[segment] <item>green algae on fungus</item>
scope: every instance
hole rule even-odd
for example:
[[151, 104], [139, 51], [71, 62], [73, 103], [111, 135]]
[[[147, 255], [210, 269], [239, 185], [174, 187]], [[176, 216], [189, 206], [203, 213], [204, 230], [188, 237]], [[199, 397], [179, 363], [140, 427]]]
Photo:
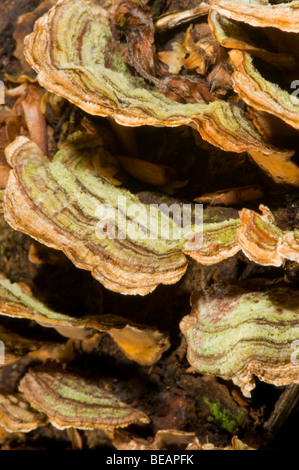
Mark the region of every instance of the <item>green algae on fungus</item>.
[[296, 346], [299, 339], [299, 292], [288, 288], [276, 288], [263, 292], [250, 292], [237, 287], [222, 287], [208, 293], [196, 292], [192, 295], [192, 310], [191, 315], [184, 317], [180, 325], [181, 329], [187, 340], [188, 348], [188, 360], [197, 372], [215, 375], [232, 381], [241, 388], [245, 396], [250, 396], [250, 391], [255, 387], [254, 376], [265, 382], [280, 386], [292, 383], [299, 383], [299, 363], [297, 356]]
[[137, 196], [124, 189], [116, 187], [98, 175], [94, 167], [93, 160], [97, 153], [93, 139], [88, 135], [82, 140], [66, 142], [50, 163], [47, 158], [36, 145], [24, 137], [20, 137], [6, 149], [6, 154], [14, 168], [10, 175], [5, 197], [5, 218], [11, 226], [28, 234], [42, 243], [56, 249], [61, 249], [78, 267], [92, 271], [94, 277], [106, 287], [119, 293], [144, 295], [154, 290], [158, 284], [173, 284], [179, 280], [187, 268], [187, 261], [180, 248], [184, 241], [181, 228], [169, 217], [154, 207], [141, 203]]
[[20, 383], [19, 389], [23, 392], [32, 407], [46, 414], [51, 424], [59, 429], [66, 429], [72, 427], [88, 430], [95, 429], [110, 429], [127, 426], [133, 423], [148, 423], [149, 419], [143, 412], [136, 410], [119, 400], [112, 394], [94, 384], [89, 382], [78, 376], [66, 373], [31, 370], [23, 378]]
[[278, 253], [285, 257], [298, 263], [299, 263], [299, 230], [295, 228], [293, 232], [287, 232], [283, 235], [282, 239], [279, 240], [277, 249]]
[[[118, 123], [127, 126], [154, 125], [176, 126], [186, 124], [194, 125], [205, 140], [225, 150], [234, 152], [259, 151], [268, 156], [276, 149], [265, 142], [246, 114], [238, 105], [221, 100], [212, 101], [207, 104], [195, 103], [180, 103], [166, 97], [139, 77], [134, 77], [122, 64], [117, 71], [113, 68], [119, 63], [119, 52], [115, 60], [110, 59], [113, 49], [110, 44], [112, 37], [106, 11], [89, 1], [83, 0], [60, 0], [51, 10], [36, 22], [33, 33], [25, 38], [25, 57], [38, 74], [38, 79], [41, 85], [65, 98], [90, 114], [113, 117]], [[282, 154], [291, 155], [290, 151], [281, 151]], [[68, 33], [71, 24], [72, 34]], [[114, 65], [109, 67], [109, 63]]]
[[259, 214], [254, 211], [245, 208], [239, 211], [240, 221], [240, 225], [237, 231], [237, 240], [244, 254], [251, 260], [261, 265], [268, 266], [281, 266], [287, 258], [294, 261], [299, 262], [299, 243], [298, 228], [291, 231], [282, 231], [276, 224], [275, 217], [266, 206], [260, 204], [259, 208], [262, 214]]
[[82, 340], [91, 336], [96, 333], [96, 327], [100, 325], [96, 318], [88, 317], [76, 318], [56, 312], [45, 305], [32, 295], [29, 288], [25, 285], [20, 283], [12, 283], [8, 278], [0, 278], [0, 315], [16, 318], [28, 319], [36, 322], [42, 326], [54, 328], [64, 336]]

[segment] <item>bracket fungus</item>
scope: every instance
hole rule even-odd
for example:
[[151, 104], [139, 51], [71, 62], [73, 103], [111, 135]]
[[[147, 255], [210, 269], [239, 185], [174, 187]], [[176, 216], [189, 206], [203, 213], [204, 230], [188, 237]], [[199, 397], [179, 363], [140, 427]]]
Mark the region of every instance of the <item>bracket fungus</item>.
[[279, 386], [294, 383], [299, 383], [299, 363], [296, 348], [299, 338], [299, 321], [298, 317], [299, 295], [297, 291], [287, 288], [274, 288], [270, 290], [261, 292], [250, 292], [240, 288], [227, 288], [223, 287], [213, 292], [205, 293], [195, 292], [192, 296], [192, 310], [191, 315], [184, 317], [180, 325], [181, 329], [187, 340], [188, 348], [188, 360], [197, 372], [215, 375], [232, 381], [241, 388], [244, 395], [249, 397], [251, 391], [255, 386], [253, 375], [265, 382]]
[[[115, 52], [111, 46], [112, 34], [106, 12], [100, 7], [85, 0], [60, 0], [53, 8], [36, 22], [33, 33], [25, 38], [25, 57], [38, 74], [39, 83], [46, 88], [64, 97], [89, 114], [112, 117], [120, 124], [127, 126], [153, 125], [175, 126], [187, 124], [194, 125], [205, 140], [225, 150], [234, 152], [259, 151], [266, 155], [270, 155], [276, 149], [265, 141], [252, 124], [243, 110], [236, 104], [217, 99], [207, 103], [180, 103], [165, 96], [141, 77], [134, 77], [121, 57], [121, 51], [114, 40]], [[72, 33], [70, 36], [68, 25], [72, 24]]]
[[299, 3], [297, 0], [285, 3], [273, 4], [269, 1], [259, 0], [213, 0], [212, 3], [213, 8], [223, 15], [238, 21], [244, 22], [256, 27], [258, 26], [265, 27], [274, 27], [289, 32], [299, 32]]
[[299, 99], [295, 96], [283, 90], [276, 84], [264, 79], [257, 69], [253, 64], [253, 60], [249, 53], [242, 51], [233, 50], [229, 52], [230, 60], [234, 67], [235, 71], [232, 76], [233, 84], [235, 90], [242, 99], [248, 104], [256, 109], [270, 113], [279, 117], [289, 124], [297, 129], [299, 128]]
[[[251, 259], [262, 265], [282, 265], [282, 257], [277, 250], [277, 244], [283, 233], [276, 225], [269, 209], [263, 207], [263, 216], [244, 208], [240, 213], [240, 219], [231, 217], [226, 219], [218, 215], [215, 222], [211, 222], [207, 211], [203, 213], [203, 225], [192, 223], [192, 210], [190, 205], [190, 220], [182, 230], [181, 211], [179, 219], [170, 217], [172, 199], [150, 193], [135, 195], [127, 190], [113, 185], [97, 173], [93, 160], [97, 154], [98, 140], [89, 139], [83, 132], [69, 136], [51, 162], [43, 153], [38, 146], [25, 137], [19, 137], [6, 148], [7, 159], [12, 167], [5, 193], [4, 211], [6, 220], [14, 229], [22, 231], [46, 245], [61, 250], [79, 267], [91, 271], [94, 277], [109, 289], [124, 294], [146, 294], [154, 290], [159, 283], [172, 284], [177, 282], [186, 271], [188, 263], [184, 253], [205, 265], [215, 264], [234, 255], [241, 249]], [[167, 202], [166, 213], [160, 208]], [[160, 205], [149, 203], [153, 201], [165, 203]]]
[[[253, 39], [254, 37], [254, 30], [249, 34], [244, 27], [244, 23], [238, 22], [221, 15], [215, 10], [211, 9], [209, 16], [209, 24], [212, 30], [214, 38], [225, 48], [236, 50], [245, 51], [261, 59], [274, 67], [285, 68], [289, 70], [294, 70], [296, 67], [296, 60], [293, 54], [282, 52], [272, 52], [259, 46], [259, 41]], [[258, 32], [260, 36], [263, 32], [259, 30]], [[265, 42], [267, 43], [265, 36]]]
[[10, 432], [29, 432], [40, 426], [44, 426], [47, 422], [46, 416], [32, 408], [28, 402], [21, 393], [0, 393], [0, 427], [1, 427]]
[[[84, 341], [100, 333], [108, 333], [123, 352], [126, 357], [143, 365], [152, 365], [160, 359], [163, 353], [168, 349], [170, 344], [166, 335], [151, 327], [136, 324], [118, 316], [113, 315], [83, 316], [79, 318], [73, 317], [56, 312], [46, 306], [32, 295], [25, 284], [12, 283], [3, 277], [0, 281], [0, 315], [16, 318], [21, 318], [35, 321], [42, 326], [54, 328], [63, 336]], [[52, 357], [58, 360], [70, 360], [72, 356], [72, 348], [67, 345], [63, 345], [27, 340], [12, 332], [11, 333], [0, 325], [0, 337], [6, 344], [6, 361], [13, 362], [18, 359], [20, 355], [30, 354], [33, 358], [44, 360]]]
[[280, 266], [283, 260], [282, 256], [278, 253], [277, 248], [278, 242], [281, 237], [283, 232], [275, 225], [274, 217], [268, 208], [261, 205], [260, 208], [262, 212], [262, 215], [247, 209], [243, 209], [240, 212], [240, 217], [241, 225], [238, 229], [238, 241], [241, 246], [243, 251], [249, 259], [263, 265], [269, 265]]
[[142, 439], [131, 433], [126, 430], [120, 429], [114, 430], [113, 439], [113, 444], [117, 450], [150, 450], [159, 451], [172, 450], [176, 449], [181, 451], [186, 450], [200, 450], [201, 446], [194, 432], [187, 432], [168, 429], [159, 430], [156, 434], [152, 443], [145, 439]]
[[[42, 243], [54, 248], [62, 250], [78, 267], [92, 271], [93, 276], [109, 289], [125, 294], [147, 294], [156, 288], [159, 283], [172, 284], [178, 281], [187, 268], [187, 260], [179, 249], [184, 240], [178, 239], [165, 239], [157, 235], [153, 239], [147, 235], [149, 228], [147, 224], [149, 217], [154, 218], [163, 228], [163, 223], [175, 229], [175, 223], [156, 209], [141, 203], [138, 197], [126, 190], [115, 187], [95, 172], [90, 148], [94, 150], [94, 142], [87, 139], [83, 143], [79, 140], [77, 145], [73, 142], [66, 143], [50, 162], [37, 145], [22, 136], [5, 149], [7, 158], [14, 169], [6, 186], [5, 207], [5, 217], [11, 226], [28, 234]], [[105, 226], [115, 231], [115, 236], [106, 237]], [[126, 207], [131, 207], [135, 211], [127, 215]], [[124, 201], [125, 207], [119, 207], [120, 201]], [[153, 231], [160, 230], [156, 226]], [[129, 228], [133, 238], [128, 233]]]
[[94, 384], [89, 382], [78, 376], [70, 374], [57, 372], [45, 372], [30, 370], [21, 381], [19, 388], [34, 408], [46, 414], [51, 424], [59, 429], [66, 429], [72, 427], [89, 430], [94, 429], [111, 429], [119, 427], [125, 427], [133, 423], [148, 423], [149, 419], [144, 413], [131, 407], [117, 399], [114, 395]]
[[[209, 222], [208, 214], [204, 215], [203, 229], [191, 221], [184, 231], [180, 225], [182, 221], [170, 217], [171, 203], [165, 215], [158, 204], [143, 203], [142, 199], [149, 201], [149, 197], [139, 197], [122, 188], [118, 188], [97, 174], [93, 160], [96, 156], [96, 142], [80, 134], [65, 142], [52, 161], [49, 161], [36, 144], [24, 137], [19, 137], [6, 148], [6, 156], [13, 168], [5, 192], [5, 218], [12, 227], [22, 231], [46, 245], [61, 250], [79, 267], [91, 271], [94, 277], [109, 289], [125, 294], [139, 294], [144, 295], [155, 289], [159, 283], [172, 284], [178, 281], [186, 271], [188, 262], [183, 252], [204, 264], [214, 264], [235, 254], [240, 248], [237, 242], [236, 231], [240, 224], [239, 220], [231, 218], [224, 220], [217, 217], [218, 222]], [[152, 199], [164, 206], [172, 201], [164, 196], [160, 199], [153, 194]], [[198, 243], [194, 243], [194, 237], [201, 234]], [[107, 233], [101, 230], [107, 226]], [[123, 201], [125, 206], [118, 205]]]
[[277, 250], [279, 254], [280, 254], [284, 257], [299, 263], [299, 236], [298, 229], [296, 229], [292, 232], [286, 232], [283, 236], [278, 242]]
[[238, 243], [246, 256], [251, 260], [261, 265], [268, 266], [280, 266], [284, 263], [284, 259], [290, 259], [298, 262], [299, 240], [297, 236], [298, 230], [290, 231], [282, 231], [276, 224], [274, 216], [266, 206], [260, 205], [261, 215], [249, 209], [242, 209], [240, 212], [240, 225], [237, 231], [237, 235]]

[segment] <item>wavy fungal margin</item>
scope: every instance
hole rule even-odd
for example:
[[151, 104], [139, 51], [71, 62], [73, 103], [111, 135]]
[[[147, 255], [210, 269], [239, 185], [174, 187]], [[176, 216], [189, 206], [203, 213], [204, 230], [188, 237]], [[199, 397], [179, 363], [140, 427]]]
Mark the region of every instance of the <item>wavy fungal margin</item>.
[[[91, 152], [89, 147], [94, 144], [91, 139], [85, 138], [85, 142], [77, 145], [71, 142], [65, 144], [50, 162], [37, 145], [24, 137], [18, 137], [6, 150], [6, 156], [14, 169], [10, 174], [5, 196], [5, 218], [14, 229], [22, 231], [46, 245], [63, 251], [77, 267], [91, 271], [94, 277], [106, 287], [119, 293], [144, 295], [154, 290], [160, 283], [167, 284], [176, 283], [186, 271], [188, 261], [179, 248], [184, 240], [169, 240], [157, 235], [154, 239], [141, 236], [134, 238], [125, 233], [125, 237], [108, 238], [99, 234], [98, 223], [106, 219], [104, 214], [97, 216], [97, 211], [106, 207], [112, 210], [106, 214], [108, 224], [117, 223], [114, 215], [116, 210], [122, 225], [116, 227], [116, 233], [123, 225], [134, 224], [135, 228], [147, 230], [147, 222], [152, 214], [152, 207], [141, 203], [138, 198], [128, 191], [114, 186], [98, 176], [93, 166], [93, 157], [96, 157], [96, 148]], [[141, 218], [129, 220], [126, 210], [119, 212], [118, 200], [125, 199], [126, 207], [137, 204], [141, 211]], [[162, 219], [161, 226], [174, 223], [169, 217], [163, 215], [156, 209], [156, 216]]]
[[251, 390], [255, 387], [254, 376], [265, 382], [279, 386], [294, 383], [299, 383], [299, 365], [297, 343], [299, 339], [299, 293], [289, 288], [277, 288], [264, 292], [249, 292], [240, 288], [226, 288], [222, 287], [220, 291], [215, 291], [210, 294], [194, 293], [192, 297], [192, 310], [191, 315], [184, 317], [180, 325], [181, 329], [187, 340], [188, 348], [188, 360], [197, 372], [219, 376], [224, 379], [231, 380], [242, 389], [244, 395], [250, 397]]

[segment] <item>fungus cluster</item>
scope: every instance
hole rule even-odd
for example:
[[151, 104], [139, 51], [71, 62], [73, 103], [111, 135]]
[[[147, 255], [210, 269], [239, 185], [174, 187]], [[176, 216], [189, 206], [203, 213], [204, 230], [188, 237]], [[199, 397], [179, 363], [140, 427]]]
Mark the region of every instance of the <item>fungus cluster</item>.
[[[118, 294], [147, 296], [161, 285], [177, 284], [194, 264], [212, 267], [233, 257], [262, 266], [279, 268], [299, 262], [299, 230], [294, 223], [280, 223], [277, 211], [260, 203], [260, 213], [250, 208], [242, 208], [243, 203], [264, 196], [260, 186], [236, 187], [230, 192], [206, 194], [188, 203], [190, 218], [187, 224], [167, 209], [173, 204], [182, 209], [187, 200], [172, 193], [184, 184], [171, 164], [146, 162], [139, 158], [130, 128], [143, 126], [168, 127], [188, 126], [198, 137], [201, 147], [248, 155], [271, 179], [271, 184], [283, 183], [299, 188], [299, 174], [295, 154], [296, 133], [299, 127], [299, 100], [286, 85], [286, 73], [295, 78], [298, 64], [299, 1], [273, 4], [265, 0], [210, 0], [181, 10], [155, 16], [147, 1], [123, 0], [100, 6], [90, 0], [60, 0], [36, 21], [33, 31], [25, 38], [24, 55], [37, 74], [37, 83], [29, 78], [7, 94], [19, 98], [7, 123], [6, 162], [0, 163], [0, 185], [5, 219], [10, 226], [46, 246], [63, 252], [76, 267], [89, 271], [103, 287]], [[120, 400], [106, 387], [64, 370], [79, 351], [95, 351], [104, 335], [108, 335], [126, 358], [142, 367], [155, 365], [172, 345], [169, 335], [154, 325], [149, 326], [118, 315], [101, 314], [74, 316], [53, 310], [32, 294], [25, 284], [13, 282], [0, 275], [0, 316], [29, 320], [43, 327], [53, 328], [64, 337], [61, 341], [34, 341], [0, 324], [0, 340], [7, 345], [4, 367], [26, 357], [39, 363], [26, 371], [15, 393], [0, 392], [0, 426], [10, 432], [27, 432], [50, 423], [58, 429], [106, 430], [116, 448], [163, 449], [175, 445], [191, 449], [202, 449], [194, 433], [168, 429], [156, 432], [151, 442], [117, 429], [133, 424], [145, 425], [151, 422], [148, 414]], [[192, 312], [181, 319], [180, 328], [187, 341], [187, 359], [195, 372], [233, 381], [248, 398], [255, 385], [254, 378], [278, 386], [299, 384], [299, 368], [292, 345], [299, 341], [299, 294], [290, 286], [272, 286], [265, 290], [219, 285], [207, 290], [197, 281], [196, 291], [191, 296]], [[128, 154], [112, 156], [107, 137], [92, 119], [107, 118]], [[66, 118], [49, 146], [47, 120], [60, 124], [66, 103], [82, 113], [79, 125]], [[195, 221], [196, 201], [205, 203], [201, 225]], [[160, 192], [150, 190], [140, 191], [140, 183], [160, 188]], [[219, 207], [220, 203], [238, 206], [241, 210]], [[246, 448], [234, 439], [231, 448]], [[180, 30], [170, 38], [175, 27]], [[169, 40], [161, 41], [164, 33]]]

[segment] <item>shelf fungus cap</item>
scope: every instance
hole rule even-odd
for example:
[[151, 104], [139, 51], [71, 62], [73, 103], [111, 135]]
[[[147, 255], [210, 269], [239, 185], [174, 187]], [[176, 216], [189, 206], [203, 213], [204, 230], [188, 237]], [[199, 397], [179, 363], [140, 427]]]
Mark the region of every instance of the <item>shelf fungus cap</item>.
[[0, 392], [0, 427], [2, 427], [9, 432], [29, 432], [48, 423], [45, 415], [33, 409], [25, 398], [21, 393], [10, 393]]
[[24, 394], [33, 407], [47, 415], [52, 425], [59, 429], [66, 429], [71, 427], [88, 430], [97, 429], [112, 429], [120, 427], [125, 427], [133, 423], [147, 423], [151, 420], [142, 412], [133, 408], [117, 399], [114, 395], [94, 384], [87, 381], [79, 376], [57, 372], [35, 371], [31, 370], [21, 380], [19, 388]]
[[97, 142], [87, 136], [67, 141], [50, 162], [36, 144], [24, 137], [19, 137], [6, 148], [6, 155], [13, 169], [10, 173], [5, 195], [5, 218], [14, 229], [22, 231], [46, 245], [63, 251], [77, 267], [91, 271], [94, 277], [109, 289], [123, 294], [144, 295], [152, 291], [160, 284], [172, 284], [177, 282], [185, 272], [187, 267], [187, 260], [180, 248], [184, 240], [180, 238], [181, 230], [171, 218], [152, 206], [141, 203], [137, 196], [124, 189], [116, 187], [97, 174], [92, 161], [97, 155]]
[[250, 106], [256, 109], [270, 113], [280, 118], [293, 127], [299, 130], [299, 100], [295, 95], [280, 88], [277, 84], [265, 79], [255, 66], [252, 57], [248, 52], [237, 50], [233, 50], [229, 52], [230, 63], [233, 65], [234, 71], [232, 77], [234, 89], [243, 100]]
[[261, 215], [249, 209], [243, 209], [239, 212], [240, 220], [240, 225], [237, 231], [237, 240], [245, 255], [252, 261], [265, 266], [280, 266], [284, 263], [284, 259], [288, 259], [299, 263], [299, 230], [295, 228], [293, 231], [282, 231], [276, 224], [274, 216], [266, 206], [260, 204], [259, 208], [262, 213]]
[[219, 222], [211, 223], [203, 223], [203, 233], [199, 245], [194, 249], [191, 250], [187, 241], [183, 247], [183, 252], [193, 258], [198, 262], [204, 265], [213, 265], [236, 254], [241, 248], [238, 243], [237, 236], [237, 231], [240, 226], [240, 221], [237, 219], [230, 219]]
[[[216, 100], [207, 104], [197, 103], [179, 103], [159, 93], [155, 87], [147, 84], [143, 78], [133, 76], [121, 56], [121, 51], [117, 49], [117, 41], [111, 46], [112, 35], [107, 18], [107, 13], [100, 7], [87, 0], [61, 0], [35, 23], [34, 31], [26, 37], [24, 53], [31, 66], [36, 70], [40, 84], [49, 90], [58, 94], [90, 114], [111, 117], [124, 126], [139, 126], [143, 125], [166, 126], [194, 125], [204, 139], [226, 151], [242, 152], [252, 150], [269, 155], [275, 150], [272, 146], [264, 142], [262, 137], [239, 106], [222, 100]], [[73, 30], [69, 35], [69, 24]]]
[[[22, 358], [27, 356], [35, 360], [44, 361], [51, 359], [57, 360], [63, 362], [68, 362], [74, 358], [73, 349], [71, 342], [64, 344], [36, 340], [31, 338], [25, 338], [17, 333], [8, 329], [1, 325], [0, 326], [0, 340], [5, 346], [3, 361], [0, 361], [0, 368], [18, 361]], [[0, 301], [0, 315], [1, 313], [1, 299]]]
[[271, 212], [266, 206], [260, 205], [261, 215], [249, 209], [242, 209], [239, 214], [241, 224], [237, 231], [237, 235], [238, 241], [245, 255], [252, 261], [265, 266], [280, 266], [283, 262], [283, 258], [278, 251], [278, 244], [284, 233], [275, 225], [274, 217]]
[[258, 43], [253, 41], [251, 35], [246, 32], [243, 23], [235, 21], [219, 14], [216, 10], [211, 9], [209, 16], [209, 23], [214, 37], [220, 45], [226, 48], [237, 50], [246, 51], [256, 57], [258, 57], [267, 63], [275, 67], [283, 67], [292, 70], [296, 69], [296, 59], [292, 54], [288, 54], [281, 52], [271, 52], [266, 49], [263, 49]]
[[174, 429], [168, 429], [158, 430], [153, 440], [151, 437], [147, 440], [141, 438], [123, 429], [119, 429], [114, 431], [112, 442], [117, 450], [150, 450], [154, 451], [169, 450], [200, 450], [201, 446], [194, 432], [187, 432]]
[[299, 292], [288, 288], [275, 288], [268, 291], [256, 292], [250, 292], [237, 287], [226, 287], [222, 286], [212, 292], [204, 293], [194, 292], [191, 298], [192, 308], [191, 315], [184, 317], [180, 325], [181, 329], [187, 340], [188, 348], [188, 360], [197, 372], [215, 375], [227, 380], [232, 380], [236, 385], [240, 386], [244, 395], [249, 397], [251, 390], [255, 387], [254, 376], [265, 382], [279, 386], [295, 383], [299, 383], [299, 362], [298, 357], [299, 331]]
[[280, 240], [279, 239], [277, 250], [279, 254], [286, 258], [296, 262], [299, 263], [299, 230], [297, 229], [296, 229], [292, 232], [286, 232]]
[[274, 5], [271, 2], [263, 0], [212, 0], [212, 8], [217, 10], [221, 14], [235, 20], [244, 22], [257, 27], [274, 27], [289, 32], [299, 32], [299, 3], [297, 0], [289, 2], [285, 2]]
[[[59, 313], [49, 308], [32, 295], [28, 285], [21, 283], [13, 283], [3, 275], [0, 276], [0, 315], [7, 316], [13, 318], [19, 318], [31, 320], [36, 322], [42, 326], [55, 328], [58, 332], [64, 336], [76, 339], [84, 339], [88, 338], [94, 334], [92, 330], [89, 317], [80, 319]], [[39, 342], [31, 342], [31, 348], [26, 344], [30, 342], [23, 339], [21, 344], [27, 345], [29, 351], [38, 346]], [[43, 348], [40, 341], [42, 349], [46, 349], [46, 342]], [[10, 337], [2, 336], [7, 339]]]
[[[101, 332], [108, 333], [123, 352], [126, 357], [142, 365], [151, 365], [158, 361], [162, 355], [169, 347], [170, 343], [168, 337], [154, 328], [144, 325], [140, 325], [129, 321], [122, 317], [114, 315], [93, 315], [77, 318], [57, 312], [49, 308], [32, 295], [27, 286], [21, 283], [12, 283], [6, 277], [0, 277], [0, 315], [8, 316], [14, 318], [22, 318], [34, 321], [42, 326], [54, 328], [62, 335], [77, 340], [87, 340]], [[5, 343], [5, 360], [4, 365], [17, 360], [24, 355], [28, 354], [36, 359], [45, 360], [49, 358], [66, 361], [72, 359], [72, 348], [69, 342], [64, 345], [31, 340], [22, 338], [18, 334], [11, 332], [0, 325], [0, 339]]]

